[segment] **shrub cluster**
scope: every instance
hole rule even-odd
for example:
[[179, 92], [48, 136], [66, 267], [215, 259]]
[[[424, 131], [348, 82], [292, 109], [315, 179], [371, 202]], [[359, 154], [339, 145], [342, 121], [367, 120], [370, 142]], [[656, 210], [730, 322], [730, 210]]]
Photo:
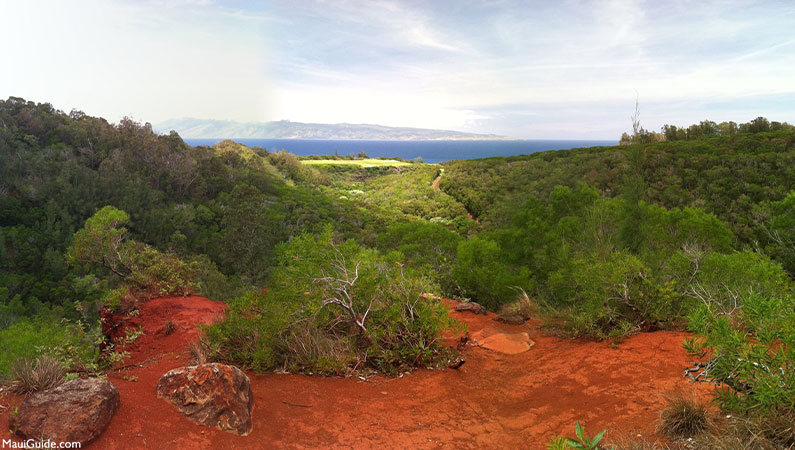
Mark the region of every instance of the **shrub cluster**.
[[56, 358], [65, 370], [74, 369], [81, 369], [95, 364], [98, 357], [98, 344], [101, 339], [97, 332], [87, 332], [78, 324], [73, 324], [51, 315], [41, 315], [35, 318], [25, 318], [17, 321], [5, 329], [0, 330], [0, 378], [6, 378], [12, 375], [14, 364], [20, 360], [34, 361], [39, 355], [48, 355]]
[[711, 379], [726, 386], [718, 391], [718, 399], [725, 409], [753, 414], [760, 411], [795, 412], [795, 371], [793, 365], [795, 358], [795, 297], [787, 294], [768, 296], [755, 293], [727, 304], [713, 298], [706, 298], [703, 304], [692, 311], [689, 317], [692, 330], [704, 336], [714, 356], [714, 364], [708, 374]]
[[252, 292], [230, 301], [225, 320], [206, 329], [210, 357], [227, 361], [260, 371], [280, 369], [310, 373], [347, 374], [359, 370], [373, 370], [385, 373], [396, 373], [416, 367], [435, 367], [448, 362], [452, 355], [451, 350], [440, 344], [440, 333], [455, 326], [449, 317], [445, 306], [438, 301], [423, 295], [429, 286], [427, 280], [410, 273], [395, 259], [381, 256], [377, 251], [365, 249], [351, 241], [334, 243], [330, 230], [318, 236], [303, 235], [278, 248], [279, 266], [273, 271], [270, 287], [265, 291]]
[[492, 309], [514, 300], [517, 288], [528, 292], [543, 308], [549, 323], [565, 329], [570, 335], [591, 337], [599, 339], [616, 338], [642, 330], [655, 330], [680, 323], [696, 300], [693, 291], [699, 286], [716, 283], [727, 265], [735, 267], [746, 265], [748, 271], [773, 269], [780, 273], [768, 260], [749, 253], [732, 253], [732, 232], [715, 217], [695, 208], [666, 209], [640, 201], [604, 198], [592, 188], [582, 185], [575, 189], [557, 186], [547, 199], [526, 198], [521, 207], [512, 207], [497, 211], [484, 226], [491, 230], [459, 243], [452, 275], [464, 294]]
[[129, 217], [126, 213], [111, 206], [106, 206], [87, 220], [85, 226], [74, 235], [74, 241], [67, 256], [67, 261], [72, 265], [83, 266], [88, 270], [111, 272], [115, 276], [110, 284], [118, 286], [104, 293], [102, 299], [106, 306], [112, 309], [130, 309], [138, 299], [170, 295], [187, 295], [194, 292], [196, 287], [191, 280], [191, 268], [174, 254], [162, 252], [148, 245], [127, 239], [127, 229], [123, 226], [129, 222]]

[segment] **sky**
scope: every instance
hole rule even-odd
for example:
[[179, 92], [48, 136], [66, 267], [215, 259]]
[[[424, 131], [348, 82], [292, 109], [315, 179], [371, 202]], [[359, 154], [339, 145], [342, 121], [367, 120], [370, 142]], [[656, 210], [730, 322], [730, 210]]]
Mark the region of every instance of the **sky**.
[[614, 139], [630, 129], [636, 98], [639, 102], [641, 126], [657, 132], [663, 124], [688, 125], [702, 120], [746, 122], [760, 115], [773, 120], [795, 122], [795, 2], [727, 0], [712, 1], [618, 0], [589, 1], [449, 0], [397, 1], [300, 0], [266, 1], [174, 0], [0, 0], [1, 41], [0, 98], [15, 96], [46, 103], [67, 112], [74, 108], [115, 122], [125, 116], [155, 124], [168, 119], [188, 117], [254, 122], [281, 120], [324, 123], [364, 123], [446, 129], [538, 139]]

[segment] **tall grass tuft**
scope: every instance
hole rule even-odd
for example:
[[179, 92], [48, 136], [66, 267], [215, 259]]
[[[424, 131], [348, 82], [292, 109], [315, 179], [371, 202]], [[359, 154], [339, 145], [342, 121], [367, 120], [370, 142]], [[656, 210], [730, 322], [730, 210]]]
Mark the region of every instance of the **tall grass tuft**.
[[661, 414], [660, 430], [670, 438], [689, 438], [699, 434], [708, 429], [710, 425], [710, 421], [709, 412], [706, 406], [697, 402], [695, 398], [691, 396], [687, 396], [681, 392], [677, 392], [666, 396], [668, 404]]
[[64, 371], [60, 362], [57, 358], [47, 355], [42, 355], [34, 359], [22, 359], [18, 360], [12, 365], [9, 389], [11, 392], [19, 394], [26, 394], [49, 389], [59, 386], [64, 382]]

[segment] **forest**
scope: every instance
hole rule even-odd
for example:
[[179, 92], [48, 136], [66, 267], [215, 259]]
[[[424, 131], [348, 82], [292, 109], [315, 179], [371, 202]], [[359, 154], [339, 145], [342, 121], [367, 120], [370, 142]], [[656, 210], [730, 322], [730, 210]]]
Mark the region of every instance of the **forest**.
[[0, 102], [0, 378], [13, 382], [25, 364], [47, 355], [56, 359], [67, 375], [101, 372], [125, 359], [102, 334], [101, 314], [106, 311], [134, 314], [138, 303], [161, 296], [197, 294], [228, 303], [226, 320], [205, 328], [202, 346], [208, 358], [260, 372], [284, 371], [349, 376], [361, 373], [401, 374], [414, 369], [447, 367], [458, 355], [438, 338], [447, 331], [460, 329], [436, 296], [477, 302], [495, 313], [528, 304], [550, 334], [620, 344], [630, 335], [658, 330], [688, 330], [694, 337], [682, 343], [695, 359], [708, 363], [720, 410], [744, 419], [725, 429], [722, 440], [754, 441], [759, 447], [701, 447], [706, 448], [792, 448], [795, 444], [795, 175], [795, 126], [758, 118], [744, 124], [704, 122], [688, 127], [664, 126], [660, 133], [637, 132], [618, 146], [542, 152], [524, 156], [375, 167], [313, 164], [278, 149], [251, 148], [227, 140], [210, 147], [189, 147], [177, 133], [156, 134], [150, 125], [126, 119], [117, 124], [76, 111], [65, 113], [49, 105], [13, 97]]

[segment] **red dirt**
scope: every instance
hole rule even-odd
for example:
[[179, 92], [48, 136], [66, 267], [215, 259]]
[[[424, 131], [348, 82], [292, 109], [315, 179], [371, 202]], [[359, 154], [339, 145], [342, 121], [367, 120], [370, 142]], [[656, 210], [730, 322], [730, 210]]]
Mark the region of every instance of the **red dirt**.
[[[88, 448], [97, 449], [158, 448], [203, 449], [236, 448], [515, 448], [544, 449], [544, 443], [558, 434], [572, 435], [575, 421], [581, 421], [592, 435], [607, 427], [608, 439], [639, 434], [652, 438], [662, 404], [662, 394], [675, 390], [694, 392], [704, 399], [713, 391], [707, 384], [692, 385], [681, 376], [690, 359], [681, 347], [685, 332], [658, 332], [635, 335], [614, 349], [606, 343], [567, 340], [543, 335], [534, 321], [520, 326], [501, 325], [488, 316], [450, 312], [454, 317], [467, 323], [470, 335], [488, 337], [498, 332], [527, 333], [534, 344], [526, 352], [510, 355], [481, 348], [473, 337], [463, 352], [467, 362], [458, 370], [420, 371], [398, 378], [326, 378], [284, 374], [257, 375], [249, 372], [254, 398], [253, 431], [244, 437], [197, 425], [180, 415], [168, 403], [155, 397], [155, 383], [165, 371], [188, 364], [187, 344], [198, 336], [197, 323], [209, 323], [220, 318], [225, 304], [198, 297], [153, 299], [142, 306], [140, 318], [145, 334], [136, 341], [126, 364], [143, 362], [143, 367], [133, 367], [107, 374], [121, 393], [121, 406], [107, 430]], [[0, 439], [7, 439], [7, 409], [0, 409]], [[175, 331], [166, 337], [162, 330], [168, 320], [175, 324]], [[0, 397], [0, 405], [8, 406], [20, 397]]]
[[439, 190], [440, 188], [440, 183], [442, 176], [442, 174], [439, 174], [436, 179], [432, 182], [432, 188], [436, 190]]

